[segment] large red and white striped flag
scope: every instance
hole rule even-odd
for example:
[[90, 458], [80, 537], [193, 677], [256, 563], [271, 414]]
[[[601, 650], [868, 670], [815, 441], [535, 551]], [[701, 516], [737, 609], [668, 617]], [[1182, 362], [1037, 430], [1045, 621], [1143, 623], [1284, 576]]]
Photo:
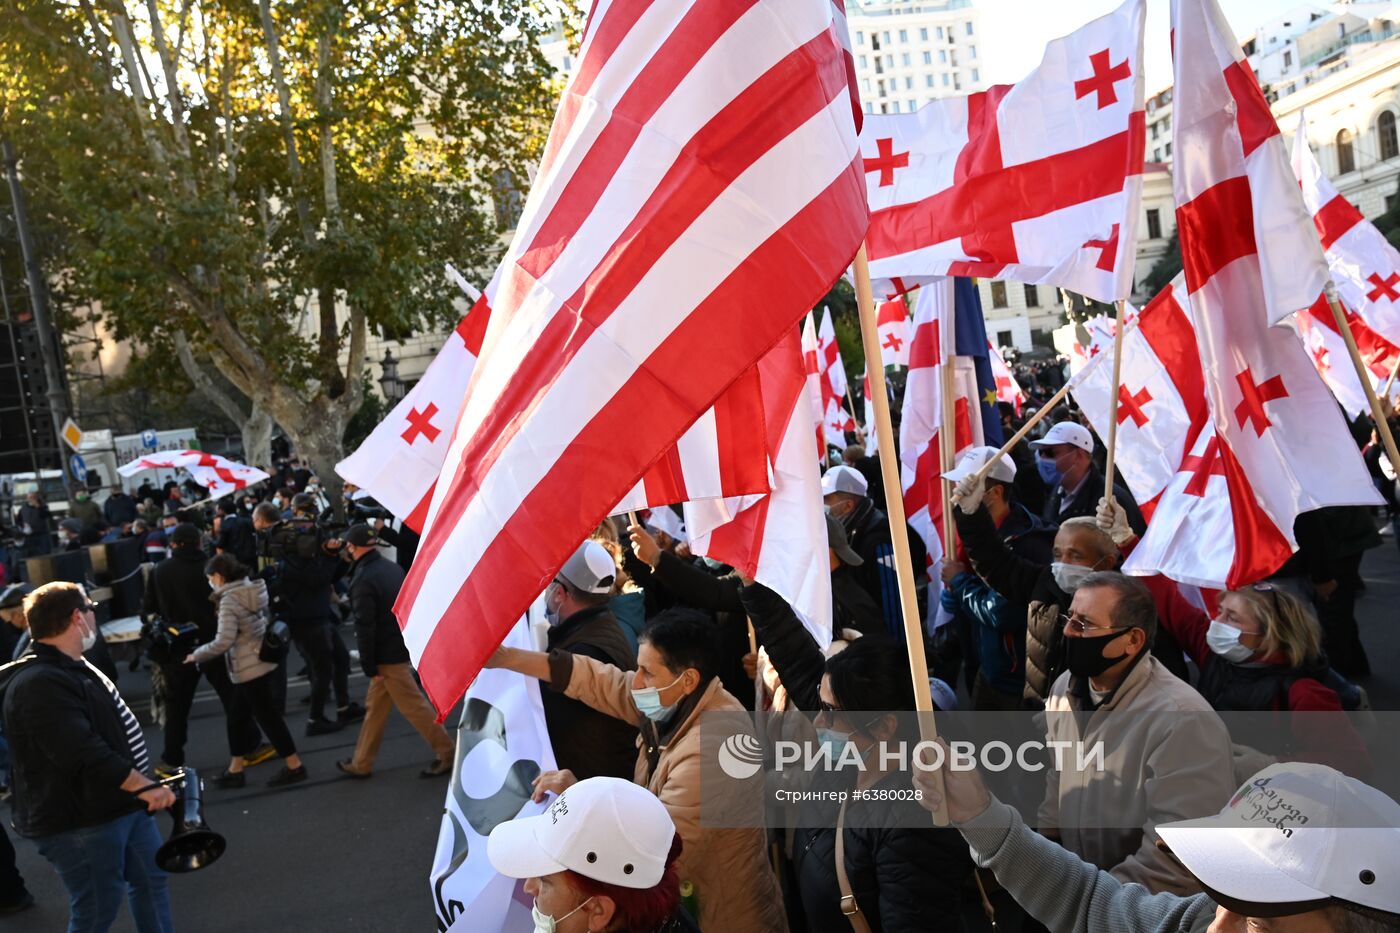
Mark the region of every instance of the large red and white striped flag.
[[912, 114], [868, 114], [860, 138], [872, 215], [867, 244], [876, 294], [896, 294], [938, 275], [976, 276], [1054, 285], [1104, 301], [1125, 299], [1132, 288], [1145, 139], [1142, 53], [1145, 0], [1129, 0], [1118, 9], [1047, 45], [1040, 67], [1018, 84], [931, 102]]
[[[1204, 431], [1192, 447], [1191, 478], [1179, 474], [1168, 489], [1130, 563], [1133, 571], [1154, 570], [1199, 586], [1229, 589], [1271, 575], [1296, 549], [1293, 525], [1299, 513], [1331, 505], [1377, 504], [1380, 500], [1336, 405], [1292, 329], [1269, 325], [1313, 304], [1326, 278], [1326, 266], [1269, 107], [1215, 0], [1174, 0], [1172, 8], [1176, 77], [1174, 100], [1175, 195], [1189, 311], [1199, 350], [1215, 440]], [[1217, 468], [1227, 488], [1233, 543], [1229, 563], [1203, 548], [1191, 572], [1173, 566], [1173, 543], [1181, 541], [1183, 515], [1203, 508], [1192, 495], [1172, 496], [1204, 475], [1206, 493]]]
[[[337, 475], [361, 488], [413, 530], [421, 532], [433, 492], [453, 437], [453, 432], [491, 315], [490, 298], [493, 289], [489, 285], [485, 294], [479, 292], [471, 308], [459, 322], [416, 384], [356, 450], [336, 465]], [[473, 290], [450, 266], [450, 274], [469, 295]]]
[[789, 331], [850, 263], [868, 223], [838, 7], [804, 0], [687, 4], [619, 2], [595, 6], [537, 176], [502, 267], [490, 325], [429, 510], [422, 544], [395, 608], [428, 695], [442, 713], [451, 707], [520, 614], [553, 577], [571, 551], [715, 401]]
[[827, 443], [845, 449], [847, 432], [854, 431], [856, 426], [853, 413], [846, 410], [847, 378], [834, 328], [834, 324], [829, 308], [824, 308], [817, 336], [818, 354], [824, 430]]
[[692, 552], [733, 566], [786, 599], [820, 646], [827, 647], [833, 638], [829, 555], [819, 469], [809, 449], [811, 423], [807, 414], [807, 379], [798, 336], [795, 330], [766, 355], [760, 366], [765, 412], [763, 419], [770, 449], [775, 452], [771, 494], [725, 500], [691, 501], [684, 508]]
[[[951, 364], [954, 345], [954, 280], [942, 278], [920, 288], [914, 309], [913, 336], [899, 432], [902, 491], [908, 524], [919, 534], [926, 548], [930, 614], [936, 618], [940, 606], [941, 580], [937, 564], [943, 559], [943, 493], [941, 476], [940, 439], [942, 416], [941, 368]], [[955, 389], [955, 448], [950, 470], [957, 456], [974, 444], [967, 396]]]

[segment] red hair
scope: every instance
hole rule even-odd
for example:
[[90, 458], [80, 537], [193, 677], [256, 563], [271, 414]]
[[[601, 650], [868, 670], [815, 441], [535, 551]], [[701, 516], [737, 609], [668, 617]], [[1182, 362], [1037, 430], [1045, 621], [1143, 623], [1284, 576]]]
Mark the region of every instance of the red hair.
[[632, 931], [653, 931], [672, 916], [680, 901], [679, 884], [675, 864], [683, 848], [681, 837], [675, 834], [662, 877], [655, 886], [645, 889], [629, 888], [592, 879], [573, 871], [566, 870], [569, 884], [586, 897], [607, 897], [616, 904], [612, 927]]

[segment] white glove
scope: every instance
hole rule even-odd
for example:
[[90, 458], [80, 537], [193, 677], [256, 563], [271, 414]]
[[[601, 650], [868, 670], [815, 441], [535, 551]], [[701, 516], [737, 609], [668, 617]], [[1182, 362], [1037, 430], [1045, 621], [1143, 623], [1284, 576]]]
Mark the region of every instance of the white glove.
[[952, 496], [952, 502], [968, 515], [974, 514], [981, 505], [985, 492], [985, 479], [972, 474], [959, 481], [955, 487]]
[[1096, 514], [1096, 523], [1099, 528], [1110, 535], [1115, 544], [1121, 547], [1133, 539], [1135, 535], [1129, 524], [1127, 514], [1124, 508], [1115, 501], [1111, 501], [1105, 497], [1100, 499]]

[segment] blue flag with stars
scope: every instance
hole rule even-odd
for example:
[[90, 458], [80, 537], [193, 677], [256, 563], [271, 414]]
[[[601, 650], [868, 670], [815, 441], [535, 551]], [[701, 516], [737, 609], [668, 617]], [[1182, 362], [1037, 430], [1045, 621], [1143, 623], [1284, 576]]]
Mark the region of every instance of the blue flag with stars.
[[974, 279], [956, 276], [953, 280], [954, 292], [954, 339], [956, 356], [971, 358], [974, 362], [985, 445], [1000, 448], [1004, 441], [997, 401], [995, 380], [989, 357], [989, 347], [979, 290]]

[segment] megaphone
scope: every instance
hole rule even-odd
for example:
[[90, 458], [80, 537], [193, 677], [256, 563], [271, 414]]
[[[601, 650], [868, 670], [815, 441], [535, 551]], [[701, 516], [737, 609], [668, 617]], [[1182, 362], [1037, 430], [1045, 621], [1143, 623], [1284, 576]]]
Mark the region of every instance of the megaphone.
[[210, 829], [203, 817], [202, 796], [202, 782], [196, 770], [187, 767], [163, 782], [177, 794], [177, 800], [170, 810], [175, 824], [170, 837], [157, 851], [155, 859], [157, 866], [168, 873], [186, 873], [196, 871], [214, 863], [226, 850], [226, 839]]

